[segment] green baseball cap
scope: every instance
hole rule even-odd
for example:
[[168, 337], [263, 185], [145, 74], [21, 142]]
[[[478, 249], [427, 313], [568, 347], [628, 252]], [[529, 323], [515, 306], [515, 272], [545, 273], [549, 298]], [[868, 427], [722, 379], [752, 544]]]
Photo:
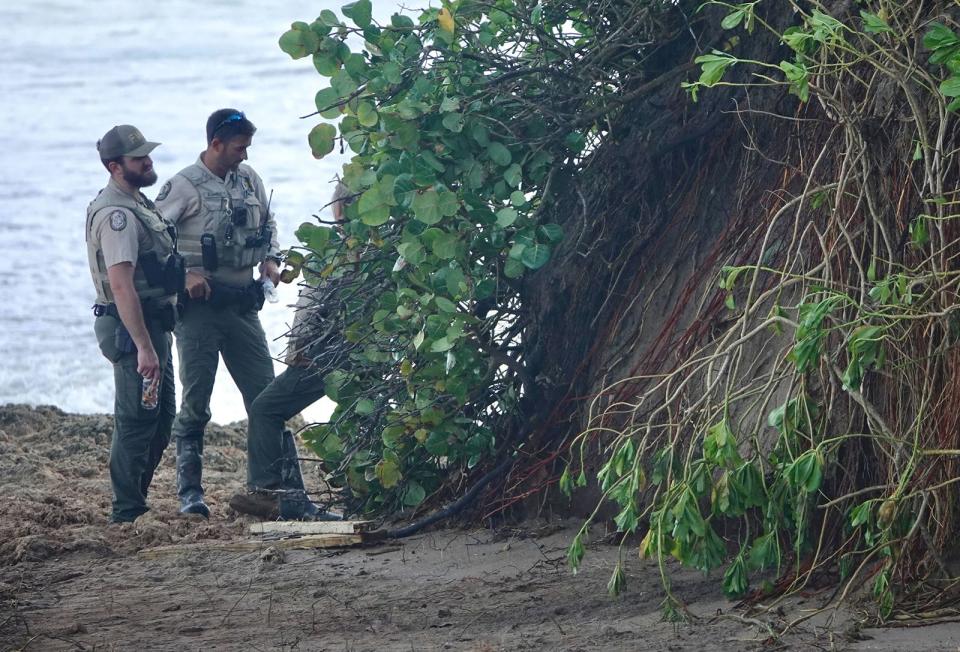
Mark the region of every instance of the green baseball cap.
[[137, 157], [147, 156], [153, 149], [157, 147], [160, 143], [146, 141], [141, 132], [135, 127], [131, 125], [117, 125], [108, 131], [97, 143], [97, 147], [101, 160], [110, 160], [120, 156]]

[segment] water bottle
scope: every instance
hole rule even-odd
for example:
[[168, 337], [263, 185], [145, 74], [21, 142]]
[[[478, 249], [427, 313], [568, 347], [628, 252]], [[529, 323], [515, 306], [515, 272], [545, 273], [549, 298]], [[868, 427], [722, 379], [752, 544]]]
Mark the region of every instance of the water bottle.
[[262, 285], [265, 299], [271, 303], [277, 303], [279, 299], [276, 287], [269, 277], [264, 277], [262, 281]]
[[160, 378], [159, 376], [153, 380], [143, 377], [142, 382], [141, 406], [147, 410], [153, 410], [158, 407]]

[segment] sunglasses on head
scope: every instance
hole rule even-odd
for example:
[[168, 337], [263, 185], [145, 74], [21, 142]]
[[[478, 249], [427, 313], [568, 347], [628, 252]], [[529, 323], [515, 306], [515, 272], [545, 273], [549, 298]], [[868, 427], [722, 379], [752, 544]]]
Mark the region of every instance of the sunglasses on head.
[[241, 121], [245, 119], [245, 116], [243, 112], [238, 112], [228, 116], [224, 119], [213, 129], [212, 134], [216, 134], [221, 128], [232, 123]]

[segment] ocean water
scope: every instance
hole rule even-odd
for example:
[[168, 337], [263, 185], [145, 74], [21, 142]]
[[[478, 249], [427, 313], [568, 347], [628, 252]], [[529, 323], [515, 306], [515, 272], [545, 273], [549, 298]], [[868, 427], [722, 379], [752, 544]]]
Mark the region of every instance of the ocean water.
[[[318, 162], [311, 156], [305, 136], [319, 118], [299, 118], [315, 110], [313, 99], [323, 82], [308, 60], [293, 61], [277, 47], [278, 38], [293, 20], [312, 20], [324, 9], [337, 9], [344, 3], [327, 0], [210, 0], [205, 2], [166, 0], [162, 2], [22, 0], [0, 3], [0, 230], [0, 259], [5, 269], [0, 278], [0, 403], [52, 404], [72, 413], [112, 412], [113, 392], [111, 365], [100, 355], [93, 335], [91, 306], [95, 296], [87, 267], [84, 234], [85, 208], [108, 178], [95, 149], [96, 140], [114, 124], [133, 123], [151, 140], [163, 143], [151, 155], [160, 181], [146, 192], [152, 198], [165, 180], [192, 162], [205, 146], [204, 126], [207, 116], [218, 107], [241, 108], [258, 127], [248, 161], [272, 190], [281, 246], [295, 245], [294, 229], [324, 207], [333, 189], [331, 181], [346, 158], [335, 153]], [[297, 288], [281, 285], [279, 304], [266, 304], [261, 316], [274, 355], [281, 352]], [[241, 398], [221, 363], [212, 402], [213, 421], [224, 423], [245, 417]], [[309, 408], [306, 417], [319, 420], [331, 408], [329, 402]], [[378, 3], [376, 16], [390, 15], [395, 6]]]

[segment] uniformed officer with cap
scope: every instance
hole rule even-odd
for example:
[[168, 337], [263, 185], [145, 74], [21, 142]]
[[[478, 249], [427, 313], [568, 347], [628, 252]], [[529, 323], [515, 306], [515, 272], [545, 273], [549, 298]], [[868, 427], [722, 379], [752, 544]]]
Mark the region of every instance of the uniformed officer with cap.
[[[305, 281], [301, 288], [290, 333], [285, 362], [289, 367], [271, 382], [254, 401], [248, 413], [248, 461], [247, 490], [231, 497], [230, 504], [236, 511], [270, 520], [341, 520], [343, 516], [321, 510], [307, 495], [300, 467], [294, 434], [284, 426], [288, 420], [325, 395], [325, 372], [349, 365], [348, 348], [343, 346], [342, 303], [357, 283], [355, 265], [348, 265], [327, 276], [306, 265], [302, 269]], [[344, 207], [353, 201], [353, 196], [344, 184], [338, 183], [330, 206], [337, 225], [344, 221]]]
[[210, 420], [210, 402], [220, 355], [242, 395], [248, 414], [253, 400], [274, 378], [273, 364], [257, 312], [263, 304], [262, 284], [253, 278], [253, 268], [276, 285], [279, 280], [276, 224], [260, 176], [244, 162], [256, 128], [240, 110], [220, 109], [209, 117], [206, 127], [207, 147], [196, 161], [164, 184], [156, 200], [161, 212], [178, 227], [180, 249], [187, 264], [186, 301], [176, 332], [183, 397], [174, 428], [177, 444], [177, 486], [181, 512], [210, 516], [201, 481], [204, 428]]
[[[155, 184], [157, 178], [149, 153], [160, 143], [148, 142], [137, 128], [123, 124], [110, 129], [97, 143], [100, 159], [110, 174], [110, 180], [87, 209], [86, 236], [89, 265], [96, 292], [95, 331], [102, 354], [113, 363], [115, 386], [115, 421], [109, 464], [113, 495], [111, 521], [129, 523], [148, 510], [146, 497], [154, 472], [169, 441], [175, 413], [175, 389], [171, 363], [171, 332], [174, 324], [176, 295], [183, 289], [184, 273], [183, 262], [176, 253], [176, 232], [139, 189]], [[142, 405], [143, 380], [160, 384], [158, 405]]]

